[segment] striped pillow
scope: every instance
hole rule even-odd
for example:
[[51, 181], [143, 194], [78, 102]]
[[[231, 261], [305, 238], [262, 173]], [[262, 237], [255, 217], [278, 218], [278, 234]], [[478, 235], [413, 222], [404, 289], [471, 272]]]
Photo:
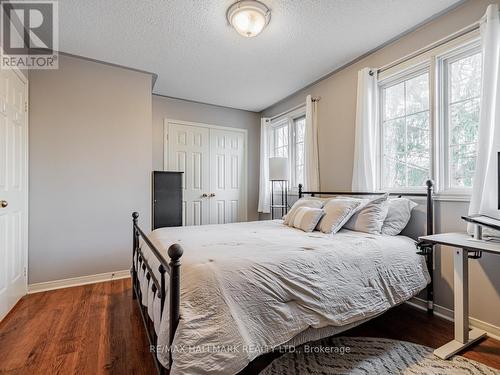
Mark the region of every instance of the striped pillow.
[[295, 228], [303, 230], [305, 232], [311, 232], [314, 230], [322, 216], [324, 215], [324, 211], [320, 208], [303, 207], [299, 207], [294, 217], [293, 226]]
[[288, 213], [284, 218], [284, 224], [293, 227], [295, 215], [296, 215], [298, 208], [303, 207], [322, 208], [324, 204], [324, 201], [318, 198], [309, 197], [301, 198], [294, 203], [292, 207]]

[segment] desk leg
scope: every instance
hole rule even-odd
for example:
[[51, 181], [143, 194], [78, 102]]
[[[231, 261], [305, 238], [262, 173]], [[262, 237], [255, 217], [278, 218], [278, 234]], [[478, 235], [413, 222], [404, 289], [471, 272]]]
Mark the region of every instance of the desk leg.
[[468, 342], [469, 338], [469, 324], [468, 320], [469, 314], [468, 283], [468, 252], [461, 249], [455, 249], [454, 252], [454, 323], [454, 334], [455, 340], [463, 344]]
[[434, 354], [440, 358], [445, 359], [449, 358], [478, 340], [486, 336], [486, 332], [475, 329], [469, 330], [468, 271], [468, 251], [461, 249], [454, 249], [454, 335], [455, 339], [434, 351]]

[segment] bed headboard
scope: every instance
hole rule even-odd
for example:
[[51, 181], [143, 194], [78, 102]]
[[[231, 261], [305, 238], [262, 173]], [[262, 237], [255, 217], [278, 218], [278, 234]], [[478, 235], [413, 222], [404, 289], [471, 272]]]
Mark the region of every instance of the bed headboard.
[[[425, 214], [425, 234], [430, 235], [434, 233], [434, 213], [432, 196], [433, 190], [433, 180], [426, 180], [426, 193], [389, 193], [389, 195], [397, 196], [399, 197], [404, 196], [422, 198], [426, 200], [425, 207], [426, 205]], [[306, 195], [314, 196], [321, 195], [338, 195], [361, 196], [372, 196], [386, 194], [383, 192], [330, 192], [308, 191], [303, 191], [303, 187], [301, 183], [298, 188], [299, 199]], [[418, 216], [422, 216], [423, 212], [417, 208], [414, 210], [416, 218], [412, 213], [412, 218], [409, 222], [414, 221], [417, 226], [420, 221]], [[405, 233], [410, 237], [418, 237], [419, 233]]]

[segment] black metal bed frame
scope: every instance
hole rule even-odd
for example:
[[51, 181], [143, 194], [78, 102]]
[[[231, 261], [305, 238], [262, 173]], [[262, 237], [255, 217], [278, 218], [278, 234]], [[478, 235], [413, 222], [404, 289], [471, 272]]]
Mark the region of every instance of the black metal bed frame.
[[[142, 293], [138, 276], [138, 271], [137, 266], [141, 268], [146, 274], [146, 278], [150, 283], [153, 293], [160, 298], [160, 316], [162, 316], [166, 300], [167, 289], [166, 286], [166, 274], [169, 269], [169, 341], [169, 368], [171, 368], [172, 361], [171, 348], [173, 340], [180, 318], [180, 259], [183, 253], [182, 247], [178, 244], [171, 245], [168, 250], [168, 255], [170, 259], [169, 264], [164, 258], [156, 247], [138, 225], [138, 220], [139, 214], [135, 211], [132, 215], [133, 219], [133, 249], [131, 275], [132, 279], [132, 291], [133, 299], [137, 299], [141, 316], [144, 324], [149, 342], [155, 350], [151, 350], [157, 370], [160, 375], [165, 374], [168, 370], [159, 361], [157, 357], [157, 350], [162, 350], [157, 347], [157, 336], [155, 332], [154, 325], [147, 312], [147, 307], [142, 305]], [[139, 245], [141, 237], [160, 263], [158, 270], [160, 274], [160, 280], [157, 279], [150, 265], [144, 255], [142, 250]]]
[[[157, 370], [160, 375], [168, 373], [172, 363], [172, 345], [174, 337], [180, 318], [180, 259], [183, 253], [182, 247], [178, 244], [171, 245], [167, 251], [170, 262], [167, 262], [160, 252], [138, 225], [139, 214], [135, 211], [132, 215], [133, 221], [133, 245], [131, 274], [132, 280], [132, 298], [137, 300], [150, 345], [156, 349], [151, 350]], [[166, 300], [167, 289], [166, 284], [166, 276], [168, 272], [169, 280], [168, 288], [169, 292], [169, 351], [169, 369], [165, 368], [159, 361], [157, 357], [157, 350], [164, 350], [156, 346], [158, 338], [155, 332], [154, 325], [148, 314], [147, 307], [142, 305], [142, 293], [138, 276], [139, 268], [144, 271], [152, 291], [160, 300], [160, 314], [162, 315]], [[427, 288], [427, 311], [433, 314], [433, 245], [426, 243], [417, 243], [418, 254], [426, 257], [426, 261], [431, 277], [431, 281]], [[392, 195], [403, 196], [413, 196], [426, 197], [427, 203], [427, 218], [426, 229], [427, 235], [433, 234], [434, 223], [432, 194], [433, 190], [433, 182], [429, 179], [426, 183], [427, 193], [392, 193]], [[347, 195], [356, 196], [385, 194], [380, 192], [320, 192], [302, 191], [302, 185], [299, 185], [299, 198], [308, 195], [312, 196], [321, 195]], [[161, 279], [156, 277], [139, 244], [141, 238], [150, 249], [161, 265], [157, 268]]]

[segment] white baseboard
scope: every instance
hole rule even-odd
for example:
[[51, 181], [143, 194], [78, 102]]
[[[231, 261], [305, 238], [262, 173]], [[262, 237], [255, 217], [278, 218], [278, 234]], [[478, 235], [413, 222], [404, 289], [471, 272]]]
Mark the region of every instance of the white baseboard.
[[46, 291], [64, 288], [96, 283], [125, 278], [130, 277], [130, 270], [122, 270], [120, 271], [110, 272], [78, 277], [44, 282], [36, 283], [28, 285], [28, 294], [31, 294]]
[[[491, 324], [469, 316], [469, 323], [471, 327], [479, 329], [487, 332], [488, 336], [497, 340], [500, 340], [500, 327]], [[454, 321], [454, 314], [453, 310], [447, 308], [436, 304], [434, 304], [434, 315], [435, 315], [452, 322]], [[427, 311], [427, 301], [417, 297], [415, 297], [405, 302], [412, 306], [421, 310]]]

